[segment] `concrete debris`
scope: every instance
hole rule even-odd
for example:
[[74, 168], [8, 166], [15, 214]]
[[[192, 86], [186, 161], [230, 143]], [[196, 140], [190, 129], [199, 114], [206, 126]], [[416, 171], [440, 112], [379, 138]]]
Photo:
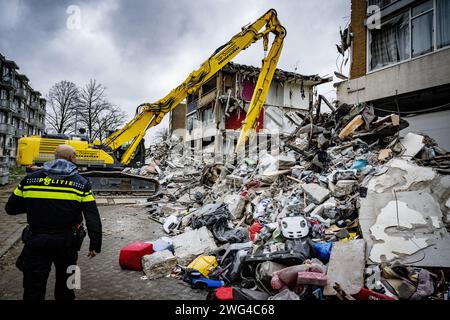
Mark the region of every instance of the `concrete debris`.
[[375, 262], [381, 263], [383, 258], [387, 261], [391, 261], [399, 254], [410, 255], [428, 246], [425, 238], [419, 238], [415, 236], [405, 238], [405, 235], [394, 236], [387, 233], [387, 228], [394, 227], [399, 230], [410, 231], [414, 226], [426, 226], [427, 223], [420, 213], [409, 208], [406, 203], [398, 201], [391, 201], [380, 212], [374, 225], [370, 229], [375, 240], [381, 242], [376, 242], [372, 248], [370, 255], [370, 259]]
[[327, 272], [328, 284], [324, 289], [324, 295], [335, 295], [336, 291], [333, 287], [334, 283], [339, 283], [342, 289], [349, 295], [353, 295], [358, 293], [364, 285], [365, 251], [365, 241], [361, 239], [359, 240], [355, 240], [335, 243], [332, 248]]
[[334, 188], [333, 195], [336, 197], [342, 197], [347, 196], [351, 194], [357, 189], [358, 183], [357, 181], [353, 180], [339, 180], [336, 184]]
[[[450, 268], [450, 236], [444, 225], [444, 218], [439, 201], [441, 194], [435, 189], [431, 190], [424, 186], [422, 190], [403, 192], [392, 192], [376, 194], [371, 194], [361, 201], [360, 216], [359, 218], [362, 234], [367, 243], [367, 251], [366, 262], [370, 264], [382, 262], [397, 261], [403, 264], [425, 267], [441, 267]], [[437, 182], [429, 182], [431, 186]], [[445, 192], [442, 197], [445, 199]]]
[[395, 188], [396, 191], [400, 191], [411, 190], [417, 184], [429, 182], [435, 178], [436, 174], [431, 168], [422, 167], [398, 158], [394, 158], [387, 164], [389, 168], [387, 172], [370, 180], [368, 187], [369, 191], [374, 191], [378, 193], [387, 192]]
[[142, 264], [143, 270], [147, 277], [147, 278], [151, 280], [163, 277], [169, 274], [176, 266], [177, 262], [177, 258], [171, 252], [167, 250], [159, 251], [153, 253], [149, 255], [142, 256]]
[[[254, 152], [222, 162], [223, 157], [206, 152], [201, 159], [183, 153], [185, 145], [171, 140], [154, 145], [148, 153], [146, 165], [133, 171], [158, 179], [162, 187], [160, 193], [148, 199], [147, 206], [149, 218], [160, 223], [170, 238], [158, 239], [151, 242], [162, 250], [167, 265], [162, 265], [161, 272], [183, 280], [194, 286], [199, 283], [210, 289], [213, 297], [220, 289], [231, 290], [248, 299], [388, 299], [433, 297], [439, 299], [444, 296], [442, 278], [430, 276], [424, 267], [448, 267], [450, 240], [445, 227], [450, 222], [450, 180], [447, 175], [450, 171], [450, 153], [440, 148], [429, 136], [410, 133], [400, 140], [399, 131], [409, 126], [408, 121], [396, 115], [377, 116], [371, 106], [360, 104], [351, 106], [343, 104], [330, 113], [305, 114], [299, 113], [287, 118], [298, 128], [282, 135], [276, 150]], [[408, 293], [384, 282], [392, 274], [402, 274], [399, 268], [412, 263], [421, 272], [411, 273], [419, 279], [406, 285]], [[209, 266], [208, 278], [184, 267], [194, 265], [203, 270], [200, 261], [217, 261]], [[172, 270], [174, 258], [179, 267]], [[149, 256], [144, 263], [149, 270]], [[431, 292], [430, 280], [436, 289]]]
[[302, 185], [303, 190], [311, 199], [315, 204], [320, 204], [324, 202], [329, 196], [331, 192], [327, 189], [317, 184], [313, 183], [308, 183], [310, 184], [306, 184]]
[[405, 149], [404, 153], [401, 155], [404, 157], [410, 158], [414, 158], [422, 149], [424, 146], [424, 142], [423, 144], [424, 137], [420, 135], [409, 132], [401, 141], [402, 144]]
[[201, 227], [200, 229], [187, 231], [184, 233], [172, 238], [175, 255], [179, 264], [185, 266], [186, 266], [193, 260], [198, 256], [202, 254], [213, 252], [218, 249], [216, 244], [212, 235], [206, 227]]

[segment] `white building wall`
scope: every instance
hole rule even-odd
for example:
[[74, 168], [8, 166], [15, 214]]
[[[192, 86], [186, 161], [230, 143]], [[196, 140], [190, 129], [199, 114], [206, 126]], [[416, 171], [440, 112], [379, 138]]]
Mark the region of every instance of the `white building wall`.
[[362, 77], [342, 82], [337, 86], [337, 98], [340, 104], [343, 103], [352, 104], [369, 101], [396, 95], [396, 89], [398, 95], [450, 83], [450, 47], [440, 51], [428, 54], [409, 61], [405, 62], [376, 71], [370, 73]]

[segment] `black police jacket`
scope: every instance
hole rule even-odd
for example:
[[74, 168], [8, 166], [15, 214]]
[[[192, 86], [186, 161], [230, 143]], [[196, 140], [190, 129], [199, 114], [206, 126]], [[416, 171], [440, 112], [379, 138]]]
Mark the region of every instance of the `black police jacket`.
[[53, 179], [48, 176], [44, 170], [38, 170], [24, 178], [19, 184], [9, 198], [5, 208], [6, 212], [11, 215], [27, 213], [27, 220], [33, 234], [53, 234], [64, 233], [81, 223], [84, 217], [90, 241], [89, 250], [94, 250], [99, 254], [101, 250], [102, 238], [102, 227], [98, 209], [93, 195], [89, 181], [77, 173], [62, 179]]

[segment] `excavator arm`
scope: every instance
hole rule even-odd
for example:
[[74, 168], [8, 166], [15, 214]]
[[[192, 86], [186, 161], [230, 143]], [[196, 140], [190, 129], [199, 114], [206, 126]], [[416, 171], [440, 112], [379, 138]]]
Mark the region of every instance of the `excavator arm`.
[[275, 10], [271, 9], [255, 22], [242, 28], [242, 31], [233, 36], [229, 42], [219, 48], [196, 70], [191, 73], [182, 83], [163, 98], [154, 103], [144, 103], [138, 107], [136, 116], [121, 129], [116, 131], [106, 138], [105, 145], [112, 150], [116, 150], [126, 143], [130, 143], [120, 160], [124, 165], [128, 165], [133, 158], [136, 150], [148, 129], [160, 123], [165, 115], [176, 107], [190, 94], [195, 92], [208, 80], [220, 70], [238, 54], [263, 37], [264, 51], [267, 52], [270, 33], [275, 36], [269, 53], [262, 61], [261, 71], [248, 110], [237, 145], [237, 151], [241, 149], [249, 137], [250, 133], [255, 129], [258, 117], [263, 107], [280, 55], [286, 31], [279, 21]]

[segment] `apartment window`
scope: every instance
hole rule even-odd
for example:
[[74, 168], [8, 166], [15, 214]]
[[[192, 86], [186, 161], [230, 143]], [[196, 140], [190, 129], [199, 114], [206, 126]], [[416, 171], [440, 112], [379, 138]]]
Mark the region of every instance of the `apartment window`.
[[450, 45], [450, 0], [428, 0], [411, 7], [407, 10], [382, 23], [381, 29], [376, 29], [368, 30], [368, 71], [374, 70], [426, 54]]
[[404, 13], [384, 23], [381, 27], [381, 29], [374, 29], [370, 31], [369, 43], [370, 53], [370, 70], [376, 69], [398, 62], [405, 60], [409, 58], [409, 13]]
[[441, 48], [450, 45], [450, 0], [436, 0], [436, 21], [437, 37], [436, 35], [437, 48]]
[[194, 114], [189, 115], [187, 118], [187, 130], [191, 133], [193, 129], [197, 127], [196, 125], [197, 119], [195, 112]]
[[429, 0], [416, 6], [411, 9], [411, 49], [412, 57], [416, 57], [424, 54], [433, 51], [433, 32], [434, 34], [433, 25], [433, 1]]
[[212, 107], [206, 107], [208, 108], [204, 108], [201, 113], [202, 115], [202, 124], [206, 124], [207, 125], [214, 122], [213, 109]]
[[204, 95], [216, 89], [217, 83], [217, 78], [218, 77], [214, 76], [204, 84], [203, 83], [202, 90], [202, 94]]

